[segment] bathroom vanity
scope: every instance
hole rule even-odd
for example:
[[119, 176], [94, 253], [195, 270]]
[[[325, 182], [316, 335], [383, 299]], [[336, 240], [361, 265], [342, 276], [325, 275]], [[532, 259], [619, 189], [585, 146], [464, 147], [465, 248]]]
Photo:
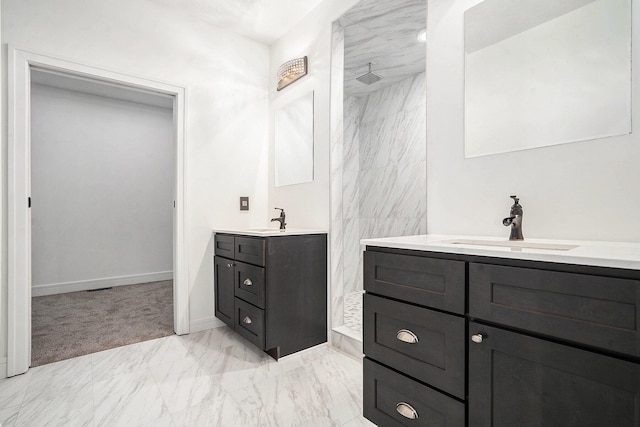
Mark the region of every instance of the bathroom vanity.
[[595, 426], [638, 427], [640, 423], [640, 245], [620, 243], [524, 241], [512, 245], [505, 241], [451, 236], [407, 236], [409, 237], [363, 240], [366, 250], [364, 256], [364, 416], [379, 425], [479, 426], [510, 427], [514, 426], [577, 427]]
[[215, 237], [214, 278], [215, 300], [215, 315], [242, 336], [277, 360], [280, 357], [326, 342], [327, 338], [327, 252], [326, 233], [321, 232], [288, 230], [284, 232], [277, 230], [264, 229], [254, 231], [248, 230], [235, 232], [231, 230], [217, 231]]

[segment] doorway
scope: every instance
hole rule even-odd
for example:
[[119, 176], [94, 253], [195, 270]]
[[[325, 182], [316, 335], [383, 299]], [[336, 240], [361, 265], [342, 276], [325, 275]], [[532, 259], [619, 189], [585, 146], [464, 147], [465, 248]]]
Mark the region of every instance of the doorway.
[[188, 334], [188, 294], [186, 270], [186, 254], [184, 240], [184, 102], [185, 90], [181, 87], [139, 78], [79, 64], [18, 49], [9, 49], [9, 80], [8, 209], [8, 345], [7, 372], [10, 377], [27, 371], [31, 361], [31, 298], [32, 294], [31, 199], [32, 191], [31, 172], [31, 88], [32, 78], [43, 73], [50, 75], [62, 75], [76, 79], [76, 83], [98, 82], [107, 92], [121, 91], [144, 96], [154, 96], [171, 100], [173, 111], [173, 199], [174, 203], [172, 223], [173, 267], [173, 328], [176, 334]]

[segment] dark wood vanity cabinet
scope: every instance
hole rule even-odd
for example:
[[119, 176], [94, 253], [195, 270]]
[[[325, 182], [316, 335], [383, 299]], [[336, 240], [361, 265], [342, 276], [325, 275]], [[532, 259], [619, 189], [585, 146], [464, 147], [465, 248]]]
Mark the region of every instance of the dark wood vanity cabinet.
[[[364, 266], [365, 287], [364, 312], [364, 416], [379, 425], [434, 425], [482, 427], [565, 427], [640, 426], [640, 271], [381, 248], [367, 247]], [[459, 301], [447, 301], [440, 296], [457, 286], [463, 286]], [[427, 289], [436, 293], [432, 301], [427, 295], [416, 298], [415, 289]], [[404, 330], [410, 330], [415, 336], [400, 334]], [[408, 336], [412, 344], [402, 341]]]
[[326, 234], [308, 234], [258, 237], [216, 233], [215, 240], [214, 275], [215, 305], [215, 315], [242, 336], [276, 359], [327, 341], [327, 251]]

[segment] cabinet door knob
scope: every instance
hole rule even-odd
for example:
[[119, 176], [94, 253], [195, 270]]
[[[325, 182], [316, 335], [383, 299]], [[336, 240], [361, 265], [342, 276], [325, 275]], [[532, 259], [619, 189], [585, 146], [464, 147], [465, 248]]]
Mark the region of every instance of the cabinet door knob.
[[416, 334], [409, 330], [405, 329], [402, 329], [397, 332], [396, 337], [399, 340], [403, 342], [411, 344], [415, 344], [418, 343], [418, 338]]
[[483, 334], [479, 333], [471, 336], [471, 340], [475, 343], [482, 343], [485, 337]]
[[401, 415], [406, 418], [414, 420], [419, 418], [417, 412], [412, 406], [405, 402], [399, 402], [396, 406], [396, 411]]
[[233, 263], [227, 263], [227, 267], [229, 268], [233, 267]]
[[241, 321], [246, 324], [251, 324], [252, 322], [251, 318], [249, 316], [245, 316], [245, 318]]
[[252, 284], [252, 281], [248, 278], [244, 280], [243, 283], [246, 286], [252, 286], [253, 282]]

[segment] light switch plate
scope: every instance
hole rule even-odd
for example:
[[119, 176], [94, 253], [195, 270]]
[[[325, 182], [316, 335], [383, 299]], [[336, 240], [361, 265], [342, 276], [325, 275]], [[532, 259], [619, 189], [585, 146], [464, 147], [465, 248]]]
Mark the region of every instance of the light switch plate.
[[240, 210], [243, 211], [248, 211], [249, 209], [249, 197], [240, 197]]

